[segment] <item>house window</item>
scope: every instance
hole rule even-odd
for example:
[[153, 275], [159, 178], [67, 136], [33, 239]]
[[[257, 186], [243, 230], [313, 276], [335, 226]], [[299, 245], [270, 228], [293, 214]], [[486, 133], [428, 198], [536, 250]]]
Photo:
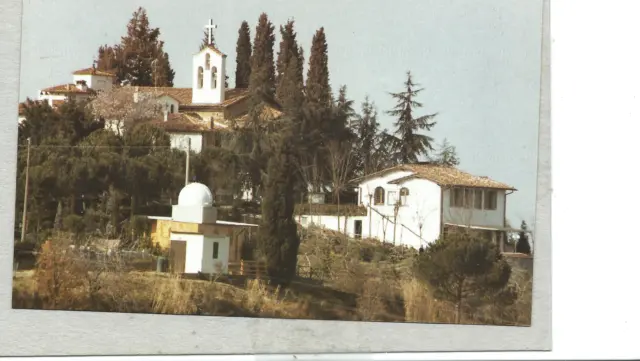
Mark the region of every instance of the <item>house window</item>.
[[474, 192], [474, 200], [473, 204], [475, 209], [477, 209], [481, 210], [483, 207], [483, 190], [476, 189]]
[[464, 189], [462, 188], [452, 188], [450, 192], [451, 197], [450, 201], [451, 207], [463, 207], [464, 205]]
[[204, 76], [203, 72], [203, 68], [201, 67], [199, 67], [198, 70], [198, 88], [201, 89], [203, 88], [203, 76]]
[[208, 70], [209, 70], [210, 66], [210, 55], [208, 52], [205, 56], [205, 69]]
[[218, 259], [219, 251], [219, 244], [218, 242], [214, 242], [213, 245], [213, 259]]
[[400, 199], [401, 205], [407, 205], [407, 200], [409, 195], [409, 191], [408, 188], [404, 187], [400, 189]]
[[385, 192], [383, 188], [381, 187], [376, 187], [375, 191], [374, 192], [374, 205], [382, 205], [384, 204], [385, 196]]
[[389, 191], [388, 194], [387, 205], [396, 205], [397, 201], [398, 201], [397, 196], [397, 192], [395, 191]]
[[474, 195], [473, 190], [469, 189], [464, 189], [464, 207], [467, 208], [472, 208], [473, 206]]
[[211, 87], [212, 89], [216, 89], [217, 87], [217, 69], [215, 66], [211, 68]]
[[485, 192], [484, 203], [484, 209], [487, 210], [496, 210], [497, 208], [497, 191], [493, 190], [490, 190]]
[[170, 113], [174, 113], [174, 106], [172, 103], [170, 106]]

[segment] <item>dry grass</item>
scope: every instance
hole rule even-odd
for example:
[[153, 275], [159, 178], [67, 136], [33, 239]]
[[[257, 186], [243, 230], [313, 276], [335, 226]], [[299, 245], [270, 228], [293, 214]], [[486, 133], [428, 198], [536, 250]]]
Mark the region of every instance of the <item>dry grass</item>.
[[[13, 286], [13, 307], [21, 308], [82, 310], [145, 313], [315, 319], [445, 323], [454, 323], [455, 310], [449, 303], [437, 300], [427, 286], [413, 277], [411, 266], [415, 252], [365, 240], [359, 241], [350, 240], [338, 233], [321, 231], [316, 229], [306, 233], [300, 248], [300, 264], [311, 268], [315, 278], [322, 280], [297, 279], [286, 289], [272, 286], [264, 279], [248, 279], [244, 282], [227, 284], [220, 280], [195, 280], [151, 272], [134, 272], [118, 259], [96, 264], [52, 248], [44, 249], [35, 271], [17, 271]], [[531, 277], [525, 272], [514, 272], [512, 282], [519, 296], [513, 305], [500, 307], [488, 303], [464, 312], [463, 323], [529, 325], [531, 312]]]

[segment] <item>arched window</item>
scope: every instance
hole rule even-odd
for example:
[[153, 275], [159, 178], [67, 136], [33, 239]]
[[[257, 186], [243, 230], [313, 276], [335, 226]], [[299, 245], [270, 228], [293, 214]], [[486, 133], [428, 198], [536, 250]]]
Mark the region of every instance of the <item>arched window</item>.
[[203, 72], [203, 68], [201, 67], [199, 67], [198, 70], [198, 87], [199, 89], [203, 88], [203, 76], [204, 76]]
[[217, 87], [217, 69], [214, 65], [211, 69], [211, 87], [212, 89], [216, 89]]
[[170, 112], [173, 113], [174, 113], [174, 106], [172, 103], [170, 106]]
[[205, 58], [205, 69], [208, 70], [209, 70], [210, 66], [210, 62], [211, 58], [209, 53], [206, 53]]
[[384, 204], [385, 196], [385, 192], [383, 188], [381, 187], [376, 187], [374, 193], [374, 205], [382, 205]]
[[400, 190], [400, 204], [403, 205], [407, 205], [407, 200], [409, 195], [409, 191], [408, 188], [404, 187], [403, 186]]

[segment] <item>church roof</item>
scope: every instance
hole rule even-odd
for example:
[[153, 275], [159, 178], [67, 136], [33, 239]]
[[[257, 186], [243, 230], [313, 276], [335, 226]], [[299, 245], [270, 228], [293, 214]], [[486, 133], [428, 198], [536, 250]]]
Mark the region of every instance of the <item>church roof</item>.
[[159, 87], [150, 87], [140, 86], [135, 88], [140, 92], [145, 93], [150, 93], [155, 92], [158, 96], [167, 95], [177, 100], [178, 100], [180, 106], [187, 106], [195, 108], [202, 107], [211, 108], [209, 107], [214, 107], [221, 109], [231, 105], [244, 98], [248, 95], [248, 90], [243, 88], [226, 89], [225, 96], [225, 101], [219, 104], [192, 104], [192, 100], [193, 88]]
[[208, 49], [219, 55], [223, 57], [227, 57], [227, 55], [213, 45], [209, 44], [210, 45], [205, 46], [195, 54], [199, 54], [203, 51], [207, 49]]
[[211, 130], [211, 125], [200, 118], [197, 114], [181, 113], [173, 113], [167, 115], [167, 120], [161, 119], [152, 121], [149, 123], [168, 132], [189, 132], [198, 133]]
[[55, 94], [95, 94], [95, 91], [89, 88], [81, 88], [74, 84], [62, 84], [51, 87], [47, 88], [41, 90], [41, 92]]
[[78, 70], [73, 72], [73, 75], [92, 75], [101, 76], [116, 77], [116, 75], [110, 72], [94, 69], [96, 68], [90, 67], [92, 68], [87, 68]]

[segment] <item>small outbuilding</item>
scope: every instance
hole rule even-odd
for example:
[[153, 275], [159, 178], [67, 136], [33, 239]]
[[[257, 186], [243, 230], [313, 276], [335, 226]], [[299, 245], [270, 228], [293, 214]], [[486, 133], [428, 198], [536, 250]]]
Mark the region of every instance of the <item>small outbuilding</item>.
[[153, 221], [151, 237], [155, 245], [162, 249], [169, 251], [171, 272], [192, 274], [196, 273], [215, 274], [228, 274], [229, 262], [239, 262], [242, 257], [242, 246], [258, 226], [253, 224], [223, 221], [217, 219], [217, 211], [213, 203], [213, 194], [206, 185], [199, 183], [190, 183], [181, 190], [177, 205], [172, 205], [172, 217], [147, 217]]

